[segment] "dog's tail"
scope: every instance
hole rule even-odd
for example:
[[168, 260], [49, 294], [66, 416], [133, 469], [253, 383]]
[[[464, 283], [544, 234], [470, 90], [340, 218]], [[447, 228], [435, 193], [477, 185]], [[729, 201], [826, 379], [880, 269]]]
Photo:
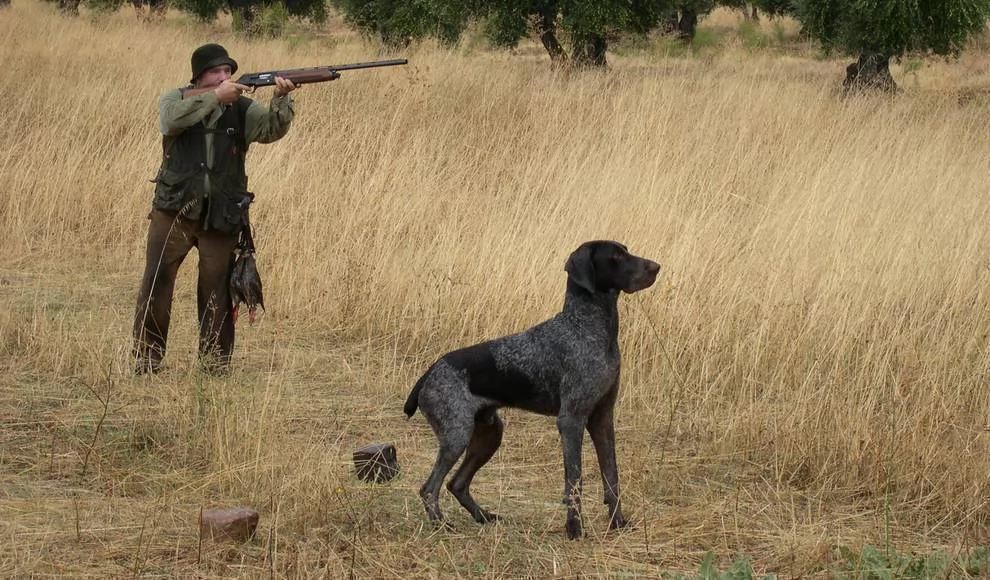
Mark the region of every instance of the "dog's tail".
[[428, 370], [417, 382], [410, 393], [404, 405], [403, 409], [408, 418], [411, 418], [418, 408], [420, 391], [421, 391], [425, 384], [427, 376], [431, 373]]

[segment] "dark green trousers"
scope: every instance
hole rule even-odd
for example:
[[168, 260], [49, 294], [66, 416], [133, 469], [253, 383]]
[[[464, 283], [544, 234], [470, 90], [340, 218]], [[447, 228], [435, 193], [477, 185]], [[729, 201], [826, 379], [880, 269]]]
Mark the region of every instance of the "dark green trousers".
[[134, 324], [134, 352], [137, 372], [156, 372], [160, 369], [165, 355], [175, 283], [180, 266], [193, 247], [197, 247], [199, 258], [197, 296], [199, 325], [199, 358], [204, 369], [210, 372], [223, 373], [228, 372], [234, 344], [235, 333], [229, 283], [238, 234], [226, 234], [213, 230], [204, 230], [198, 222], [179, 217], [173, 212], [153, 210], [150, 217], [145, 269], [138, 298]]

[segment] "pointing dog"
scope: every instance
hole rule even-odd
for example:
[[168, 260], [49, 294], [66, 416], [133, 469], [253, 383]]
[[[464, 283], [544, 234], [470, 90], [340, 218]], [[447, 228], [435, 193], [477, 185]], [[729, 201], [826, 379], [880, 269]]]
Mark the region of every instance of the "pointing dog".
[[436, 361], [416, 383], [403, 408], [409, 418], [420, 408], [439, 441], [439, 451], [431, 474], [419, 492], [429, 518], [439, 525], [444, 523], [438, 500], [442, 481], [465, 451], [465, 458], [446, 487], [479, 524], [498, 520], [498, 516], [480, 507], [470, 493], [470, 485], [477, 471], [489, 461], [501, 444], [504, 426], [497, 412], [500, 407], [519, 408], [555, 418], [562, 442], [565, 478], [564, 502], [567, 507], [566, 532], [570, 540], [582, 536], [581, 510], [582, 450], [584, 430], [588, 430], [596, 451], [612, 530], [628, 524], [621, 510], [613, 415], [619, 387], [620, 369], [618, 299], [620, 292], [634, 293], [652, 286], [661, 270], [658, 263], [630, 254], [625, 246], [613, 241], [588, 241], [573, 251], [564, 267], [568, 275], [563, 310], [554, 317], [522, 332], [449, 352]]

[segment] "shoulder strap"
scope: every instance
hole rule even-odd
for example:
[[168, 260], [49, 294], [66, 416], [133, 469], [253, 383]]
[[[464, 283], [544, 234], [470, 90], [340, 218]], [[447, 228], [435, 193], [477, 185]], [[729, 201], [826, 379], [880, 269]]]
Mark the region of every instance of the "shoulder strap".
[[238, 131], [239, 142], [238, 144], [242, 151], [246, 151], [246, 124], [248, 109], [254, 102], [252, 99], [242, 96], [238, 100], [236, 104]]

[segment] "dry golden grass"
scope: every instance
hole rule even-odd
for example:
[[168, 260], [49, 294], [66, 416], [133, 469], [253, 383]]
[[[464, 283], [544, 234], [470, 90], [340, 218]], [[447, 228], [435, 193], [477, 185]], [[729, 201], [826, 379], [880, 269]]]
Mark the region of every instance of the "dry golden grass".
[[[552, 74], [534, 46], [509, 55], [466, 46], [451, 53], [427, 45], [408, 52], [409, 67], [348, 73], [342, 80], [299, 90], [297, 124], [282, 142], [253, 147], [249, 162], [268, 311], [261, 324], [239, 328], [235, 375], [225, 381], [195, 373], [194, 257], [181, 270], [166, 374], [138, 379], [127, 373], [130, 323], [141, 270], [152, 177], [158, 164], [157, 96], [187, 79], [188, 53], [201, 42], [222, 41], [246, 70], [377, 59], [376, 47], [339, 28], [299, 42], [246, 40], [171, 13], [164, 24], [138, 24], [128, 10], [107, 18], [63, 19], [39, 2], [16, 0], [0, 19], [0, 412], [0, 576], [437, 577], [657, 576], [661, 570], [695, 570], [708, 549], [723, 563], [748, 554], [757, 570], [789, 578], [827, 575], [838, 546], [890, 545], [900, 552], [959, 551], [990, 541], [990, 315], [990, 215], [988, 101], [954, 96], [990, 82], [990, 56], [980, 47], [960, 60], [894, 74], [907, 90], [896, 99], [836, 99], [845, 61], [816, 59], [808, 47], [748, 52], [735, 39], [690, 57], [631, 49], [612, 56], [612, 73]], [[654, 289], [622, 299], [623, 390], [617, 412], [620, 469], [633, 530], [609, 535], [590, 443], [585, 454], [588, 539], [564, 541], [561, 460], [553, 420], [508, 410], [506, 443], [475, 483], [479, 500], [507, 518], [500, 526], [477, 527], [448, 495], [443, 506], [458, 531], [433, 533], [416, 496], [436, 452], [434, 438], [420, 415], [406, 422], [400, 408], [414, 380], [437, 355], [456, 346], [522, 329], [555, 313], [562, 302], [564, 260], [581, 241], [612, 237], [665, 266]], [[199, 545], [195, 522], [201, 506], [253, 505], [263, 513], [259, 538], [246, 546]], [[348, 457], [356, 447], [383, 440], [396, 443], [404, 475], [388, 485], [371, 487], [356, 481]], [[722, 13], [711, 25], [732, 28], [736, 17]]]

